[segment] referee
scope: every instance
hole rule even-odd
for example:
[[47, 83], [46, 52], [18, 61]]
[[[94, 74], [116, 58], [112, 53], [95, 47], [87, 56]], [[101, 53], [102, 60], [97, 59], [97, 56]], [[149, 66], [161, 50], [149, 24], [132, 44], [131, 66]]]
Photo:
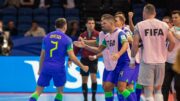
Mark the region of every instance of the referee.
[[[97, 79], [96, 81], [97, 65], [98, 61], [97, 59], [92, 61], [89, 58], [89, 56], [92, 56], [97, 55], [85, 49], [80, 49], [81, 48], [74, 47], [74, 50], [75, 54], [79, 54], [77, 53], [81, 50], [81, 54], [80, 52], [81, 57], [80, 61], [85, 65], [89, 66], [89, 70], [88, 72], [84, 72], [81, 68], [80, 71], [82, 78], [82, 87], [84, 99], [84, 101], [89, 101], [87, 100], [88, 98], [87, 93], [88, 95], [88, 89], [87, 85], [89, 73], [91, 77], [92, 84], [91, 89], [92, 87], [92, 101], [96, 101], [96, 96], [95, 98], [97, 87]], [[97, 40], [95, 39], [99, 36], [99, 32], [95, 30], [95, 22], [94, 18], [91, 17], [87, 18], [86, 23], [86, 28], [88, 29], [79, 36], [85, 40]], [[71, 62], [69, 60], [69, 66]]]

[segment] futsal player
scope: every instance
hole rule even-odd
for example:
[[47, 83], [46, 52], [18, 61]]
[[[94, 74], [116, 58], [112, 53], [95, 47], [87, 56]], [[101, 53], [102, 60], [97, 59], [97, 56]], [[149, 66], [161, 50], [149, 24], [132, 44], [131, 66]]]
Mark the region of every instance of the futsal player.
[[134, 36], [131, 55], [132, 56], [131, 63], [132, 64], [136, 63], [135, 62], [135, 57], [138, 50], [139, 42], [139, 40], [142, 40], [143, 47], [141, 49], [142, 52], [141, 57], [140, 69], [138, 79], [138, 83], [142, 85], [143, 85], [144, 93], [146, 101], [163, 101], [163, 98], [161, 90], [162, 84], [164, 79], [165, 67], [165, 62], [167, 57], [167, 53], [166, 40], [168, 39], [169, 42], [168, 51], [172, 51], [172, 50], [174, 47], [174, 40], [172, 34], [169, 30], [169, 28], [167, 24], [155, 18], [156, 14], [156, 11], [154, 5], [150, 4], [146, 4], [143, 10], [143, 17], [144, 21], [139, 22], [135, 27]]
[[[130, 54], [131, 56], [131, 52], [130, 48], [132, 47], [130, 47], [133, 41], [132, 37], [132, 33], [127, 25], [125, 25], [125, 20], [126, 22], [125, 16], [123, 12], [117, 12], [115, 15], [115, 23], [116, 27], [120, 28], [121, 29], [125, 32], [126, 37], [129, 43], [129, 46], [127, 52], [128, 50], [128, 56], [131, 57]], [[135, 82], [137, 75], [136, 73], [138, 72], [135, 73], [135, 69], [137, 68], [132, 68], [134, 69], [130, 69], [131, 73], [133, 73], [133, 75], [132, 75], [130, 80], [129, 78], [127, 89], [131, 92], [135, 99], [136, 99], [136, 94], [134, 88], [134, 84], [136, 81]], [[125, 101], [125, 98], [121, 95], [122, 96], [118, 96], [118, 99], [121, 101]]]
[[[142, 90], [143, 87], [141, 87], [143, 86], [138, 83], [137, 82], [139, 71], [140, 57], [141, 59], [140, 55], [141, 57], [140, 53], [141, 55], [140, 49], [138, 49], [138, 53], [136, 54], [135, 61], [135, 70], [134, 75], [132, 79], [132, 80], [136, 82], [136, 87], [135, 88], [137, 101], [144, 100], [144, 96], [141, 96]], [[132, 12], [128, 12], [129, 27], [130, 28], [133, 33], [134, 31], [134, 26], [133, 19], [134, 13]], [[139, 46], [139, 48], [142, 47], [142, 43], [140, 43]]]
[[43, 38], [41, 55], [40, 58], [40, 67], [38, 72], [39, 76], [37, 84], [36, 90], [31, 96], [29, 100], [30, 101], [37, 101], [42, 92], [44, 88], [45, 87], [49, 86], [50, 81], [52, 78], [57, 89], [57, 93], [55, 99], [55, 101], [62, 101], [63, 97], [63, 88], [66, 82], [66, 78], [65, 63], [65, 58], [66, 54], [68, 54], [71, 60], [76, 64], [82, 69], [86, 72], [88, 71], [88, 66], [85, 66], [79, 62], [75, 55], [74, 56], [72, 41], [65, 33], [67, 29], [67, 24], [66, 19], [62, 18], [60, 18], [55, 21], [56, 31], [50, 32], [48, 35]]
[[[108, 63], [109, 66], [105, 68], [103, 76], [103, 80], [104, 84], [103, 86], [105, 93], [105, 97], [106, 101], [113, 101], [112, 95], [113, 94], [108, 92], [112, 92], [112, 90], [117, 84], [118, 88], [119, 94], [121, 93], [126, 99], [128, 101], [134, 101], [134, 99], [130, 92], [126, 89], [127, 83], [128, 80], [130, 75], [128, 70], [129, 68], [129, 59], [127, 51], [128, 46], [128, 42], [126, 38], [125, 33], [120, 29], [115, 27], [115, 21], [113, 16], [111, 15], [104, 18], [101, 23], [102, 30], [105, 32], [109, 32], [109, 34], [106, 34], [104, 41], [103, 39], [103, 44], [98, 47], [93, 47], [86, 45], [82, 42], [76, 45], [82, 44], [81, 45], [81, 46], [93, 52], [98, 53], [102, 52], [106, 47], [107, 51], [106, 55]], [[106, 59], [105, 57], [104, 59]]]
[[178, 49], [180, 49], [180, 33], [179, 35], [180, 31], [180, 11], [178, 10], [176, 10], [172, 12], [172, 17], [174, 26], [169, 30], [173, 33], [173, 36], [175, 40], [175, 45], [174, 49], [170, 52], [168, 52], [167, 60], [165, 64], [165, 77], [164, 82], [162, 88], [162, 92], [164, 97], [164, 101], [168, 101], [169, 93], [171, 85], [171, 83], [174, 77], [174, 82], [175, 80], [173, 87], [175, 88], [176, 92], [178, 95], [175, 97], [177, 98], [179, 97], [180, 99], [179, 94], [180, 96], [180, 86], [179, 86], [180, 84], [179, 79], [180, 81], [180, 76], [173, 70], [173, 66], [176, 58], [176, 54], [178, 53]]

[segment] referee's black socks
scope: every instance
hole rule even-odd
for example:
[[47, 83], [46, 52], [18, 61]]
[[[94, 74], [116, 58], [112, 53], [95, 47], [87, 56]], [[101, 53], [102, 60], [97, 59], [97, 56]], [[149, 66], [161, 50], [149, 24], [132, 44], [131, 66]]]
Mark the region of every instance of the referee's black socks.
[[92, 84], [92, 101], [96, 101], [96, 96], [95, 98], [97, 87], [97, 82], [93, 83]]
[[82, 86], [83, 93], [84, 99], [84, 101], [88, 101], [87, 98], [88, 88], [87, 87], [87, 83], [83, 83]]

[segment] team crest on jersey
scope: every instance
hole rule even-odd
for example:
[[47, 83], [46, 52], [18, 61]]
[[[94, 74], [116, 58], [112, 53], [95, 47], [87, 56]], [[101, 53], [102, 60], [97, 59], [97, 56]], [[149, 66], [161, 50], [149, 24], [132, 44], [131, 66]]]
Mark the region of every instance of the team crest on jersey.
[[125, 35], [121, 35], [121, 39], [124, 40], [126, 40], [126, 36]]

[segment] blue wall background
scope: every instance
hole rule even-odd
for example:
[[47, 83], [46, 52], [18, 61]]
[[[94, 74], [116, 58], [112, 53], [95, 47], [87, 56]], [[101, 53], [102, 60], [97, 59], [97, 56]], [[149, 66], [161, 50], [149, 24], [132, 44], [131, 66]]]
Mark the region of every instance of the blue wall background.
[[11, 39], [13, 39], [13, 41], [14, 45], [11, 53], [12, 56], [39, 56], [41, 49], [42, 37], [16, 37]]
[[[0, 57], [0, 92], [33, 92], [35, 89], [36, 85], [36, 81], [38, 77], [37, 73], [39, 66], [39, 57], [33, 56], [12, 56], [8, 57]], [[64, 92], [82, 92], [81, 87], [81, 78], [79, 72], [79, 67], [78, 67], [74, 64], [73, 63], [72, 67], [68, 68], [66, 63], [67, 77], [67, 81], [66, 85], [64, 89]], [[98, 66], [97, 80], [98, 84], [98, 92], [103, 92], [102, 87], [102, 75], [104, 68], [103, 68], [104, 66], [102, 62], [102, 59], [99, 59]], [[45, 89], [45, 92], [55, 92], [56, 90], [53, 85], [53, 83], [51, 80], [51, 85]], [[91, 83], [90, 79], [89, 80], [88, 87], [90, 92]], [[66, 61], [67, 59], [69, 57], [66, 57]]]

